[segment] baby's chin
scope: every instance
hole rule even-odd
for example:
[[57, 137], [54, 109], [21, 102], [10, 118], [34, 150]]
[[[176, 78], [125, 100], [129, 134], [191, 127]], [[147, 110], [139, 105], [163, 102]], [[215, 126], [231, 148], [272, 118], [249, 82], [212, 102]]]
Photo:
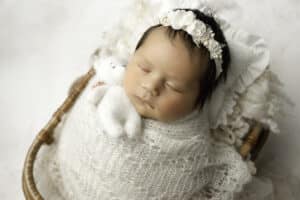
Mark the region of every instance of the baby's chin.
[[147, 103], [142, 101], [134, 95], [128, 95], [131, 102], [137, 112], [141, 117], [154, 120], [160, 121], [166, 123], [172, 122], [173, 121], [177, 119], [173, 116], [171, 117], [170, 115], [168, 116], [163, 113], [159, 112], [160, 110], [160, 109], [155, 107], [155, 105], [150, 105]]
[[150, 119], [158, 121], [165, 123], [168, 123], [172, 121], [172, 119], [169, 119], [162, 115], [155, 110], [151, 109], [148, 108], [150, 107], [137, 105], [136, 109], [140, 116], [146, 119]]
[[155, 115], [154, 117], [154, 112], [153, 108], [152, 108], [148, 105], [139, 103], [135, 103], [133, 104], [136, 110], [139, 114], [141, 116], [144, 118], [156, 119]]
[[166, 116], [158, 111], [160, 110], [147, 104], [139, 101], [135, 102], [133, 99], [133, 104], [137, 112], [138, 112], [141, 117], [148, 119], [150, 119], [167, 123], [171, 122], [175, 120], [173, 116]]

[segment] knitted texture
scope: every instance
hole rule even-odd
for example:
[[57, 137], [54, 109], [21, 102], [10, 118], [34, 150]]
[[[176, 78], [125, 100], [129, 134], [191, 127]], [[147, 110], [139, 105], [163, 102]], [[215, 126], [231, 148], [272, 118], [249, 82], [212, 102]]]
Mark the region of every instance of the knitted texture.
[[102, 130], [97, 118], [96, 110], [86, 102], [84, 96], [77, 101], [60, 130], [61, 134], [57, 144], [57, 148], [49, 167], [51, 177], [65, 199], [85, 199], [118, 200], [168, 199], [172, 200], [205, 199], [232, 199], [235, 192], [240, 191], [245, 183], [249, 182], [251, 176], [247, 166], [233, 147], [223, 143], [215, 141], [210, 134], [206, 112], [195, 111], [171, 123], [165, 123], [150, 119], [143, 119], [143, 136], [141, 140], [135, 140], [124, 138], [115, 140], [107, 136]]

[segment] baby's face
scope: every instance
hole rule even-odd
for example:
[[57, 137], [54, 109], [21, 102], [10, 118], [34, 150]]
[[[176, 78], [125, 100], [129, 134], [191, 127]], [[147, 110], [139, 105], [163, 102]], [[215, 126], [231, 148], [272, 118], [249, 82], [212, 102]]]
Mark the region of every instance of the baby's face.
[[191, 56], [178, 35], [172, 42], [165, 33], [167, 27], [158, 27], [151, 33], [139, 49], [131, 56], [127, 65], [123, 81], [123, 85], [127, 95], [139, 114], [144, 117], [166, 122], [172, 121], [181, 118], [195, 109], [195, 103], [199, 93], [199, 80], [201, 75], [204, 71], [204, 67], [200, 66], [206, 66], [207, 58], [196, 58]]

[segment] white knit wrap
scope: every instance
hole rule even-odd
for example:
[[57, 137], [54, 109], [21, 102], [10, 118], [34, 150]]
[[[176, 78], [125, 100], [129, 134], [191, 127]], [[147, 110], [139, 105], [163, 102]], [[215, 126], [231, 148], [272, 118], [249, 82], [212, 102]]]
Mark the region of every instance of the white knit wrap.
[[233, 147], [222, 143], [217, 143], [210, 135], [206, 112], [199, 113], [196, 111], [172, 123], [164, 123], [149, 119], [143, 119], [144, 125], [144, 143], [124, 138], [118, 141], [111, 139], [104, 134], [98, 121], [94, 108], [85, 103], [85, 93], [76, 103], [60, 130], [57, 146], [49, 169], [51, 177], [62, 194], [67, 199], [78, 200], [92, 199], [111, 200], [116, 199], [123, 200], [166, 199], [171, 200], [204, 199], [231, 199], [235, 191], [240, 191], [243, 184], [249, 181], [251, 176], [247, 166]]

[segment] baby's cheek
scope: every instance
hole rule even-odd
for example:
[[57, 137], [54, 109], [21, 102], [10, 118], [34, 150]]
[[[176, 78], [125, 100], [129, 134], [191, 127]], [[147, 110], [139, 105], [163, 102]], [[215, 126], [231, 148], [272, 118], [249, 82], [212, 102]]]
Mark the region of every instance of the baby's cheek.
[[160, 104], [160, 112], [163, 112], [160, 114], [170, 117], [180, 117], [180, 115], [184, 115], [188, 110], [189, 106], [185, 105], [189, 102], [186, 102], [184, 98], [173, 97], [169, 97], [167, 98], [161, 99]]
[[135, 86], [138, 81], [137, 80], [137, 76], [134, 71], [134, 70], [130, 69], [132, 68], [127, 68], [124, 75], [123, 81], [123, 85], [126, 91], [130, 93], [134, 90]]

